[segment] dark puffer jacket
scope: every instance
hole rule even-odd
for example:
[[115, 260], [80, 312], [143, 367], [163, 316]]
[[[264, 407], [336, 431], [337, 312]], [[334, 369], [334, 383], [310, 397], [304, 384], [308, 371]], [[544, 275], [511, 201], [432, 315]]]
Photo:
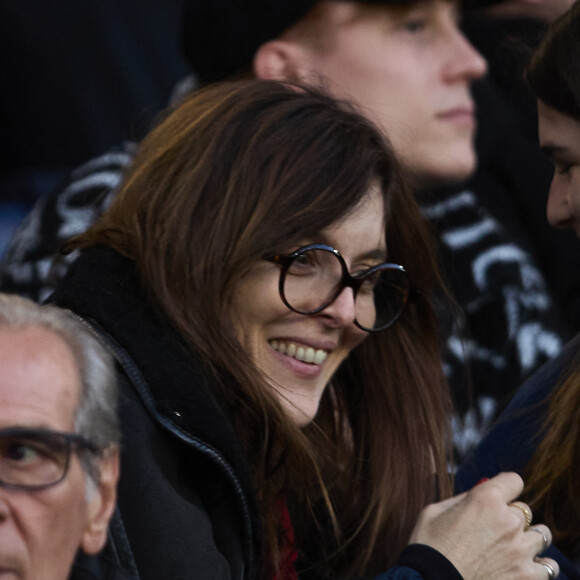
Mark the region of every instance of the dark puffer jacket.
[[[150, 305], [140, 285], [132, 262], [106, 248], [91, 248], [77, 260], [51, 300], [75, 313], [88, 323], [114, 354], [119, 364], [119, 379], [121, 396], [122, 450], [119, 508], [112, 523], [109, 542], [101, 557], [109, 566], [111, 561], [131, 580], [254, 580], [260, 577], [263, 547], [259, 513], [248, 464], [225, 407], [221, 404], [207, 377], [167, 322], [158, 316]], [[404, 551], [397, 565], [375, 580], [460, 580], [461, 576], [446, 558], [428, 546], [414, 545]]]

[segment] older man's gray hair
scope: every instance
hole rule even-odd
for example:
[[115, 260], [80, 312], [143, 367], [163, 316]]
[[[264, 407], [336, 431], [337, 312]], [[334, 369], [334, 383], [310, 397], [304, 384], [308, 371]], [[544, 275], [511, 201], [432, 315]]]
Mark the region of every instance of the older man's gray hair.
[[[120, 430], [117, 409], [117, 391], [113, 359], [85, 324], [72, 313], [52, 305], [39, 305], [18, 295], [0, 294], [0, 329], [21, 330], [34, 327], [41, 327], [53, 332], [62, 338], [74, 356], [81, 380], [80, 402], [76, 411], [74, 422], [76, 432], [91, 441], [102, 451], [113, 445], [118, 445], [120, 440]], [[81, 453], [80, 457], [84, 469], [93, 484], [97, 484], [99, 479], [98, 464], [90, 453]]]

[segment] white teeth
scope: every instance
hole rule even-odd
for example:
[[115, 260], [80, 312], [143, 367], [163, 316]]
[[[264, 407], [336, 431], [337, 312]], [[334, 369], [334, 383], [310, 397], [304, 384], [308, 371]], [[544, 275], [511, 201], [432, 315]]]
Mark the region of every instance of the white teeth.
[[317, 365], [319, 365], [323, 363], [327, 356], [327, 353], [323, 350], [317, 350], [314, 357], [313, 363]]
[[317, 365], [322, 364], [328, 355], [327, 351], [320, 349], [315, 350], [313, 347], [307, 347], [297, 346], [293, 343], [286, 343], [282, 341], [273, 340], [269, 342], [273, 349], [288, 356], [296, 358], [297, 360]]

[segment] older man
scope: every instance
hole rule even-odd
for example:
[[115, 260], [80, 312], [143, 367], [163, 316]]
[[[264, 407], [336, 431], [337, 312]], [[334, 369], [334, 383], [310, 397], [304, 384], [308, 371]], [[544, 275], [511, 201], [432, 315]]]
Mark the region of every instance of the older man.
[[81, 565], [69, 576], [77, 551], [89, 555], [99, 553], [106, 543], [108, 525], [115, 506], [118, 471], [118, 453], [119, 431], [116, 412], [116, 391], [112, 363], [109, 356], [81, 323], [65, 312], [53, 306], [40, 306], [16, 296], [0, 295], [0, 457], [0, 577], [28, 580], [59, 580], [96, 577]]

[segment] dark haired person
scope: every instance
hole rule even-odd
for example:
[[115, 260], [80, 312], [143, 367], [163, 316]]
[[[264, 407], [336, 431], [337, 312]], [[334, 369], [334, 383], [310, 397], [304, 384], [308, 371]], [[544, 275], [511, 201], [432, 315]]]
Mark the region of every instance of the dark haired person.
[[120, 520], [112, 531], [111, 549], [130, 578], [265, 579], [376, 577], [380, 579], [545, 579], [548, 572], [559, 573], [555, 560], [536, 558], [550, 532], [542, 523], [530, 528], [530, 509], [515, 501], [523, 484], [516, 474], [504, 474], [466, 495], [450, 499], [448, 419], [451, 404], [439, 357], [437, 324], [430, 299], [439, 282], [431, 240], [394, 155], [383, 136], [362, 115], [307, 87], [255, 80], [212, 85], [193, 93], [144, 139], [118, 196], [98, 222], [68, 245], [81, 253], [52, 297], [89, 323], [118, 360], [124, 442], [119, 497]]
[[[460, 469], [457, 477], [458, 489], [467, 489], [483, 475], [488, 476], [503, 470], [516, 470], [525, 475], [527, 498], [536, 513], [548, 522], [553, 532], [555, 544], [578, 566], [569, 576], [580, 577], [580, 510], [578, 452], [580, 437], [580, 361], [578, 351], [580, 338], [576, 337], [565, 348], [561, 356], [545, 365], [523, 385], [494, 428]], [[540, 146], [555, 166], [547, 202], [547, 218], [554, 227], [573, 229], [579, 235], [580, 204], [580, 5], [577, 1], [571, 9], [553, 23], [533, 56], [525, 77], [538, 98], [538, 129]], [[559, 557], [560, 564], [567, 570], [572, 566]]]
[[[182, 42], [184, 52], [202, 84], [231, 77], [248, 76], [267, 79], [297, 80], [329, 90], [334, 96], [349, 99], [384, 130], [413, 180], [413, 188], [420, 198], [423, 212], [436, 229], [446, 276], [464, 315], [459, 318], [442, 304], [439, 314], [444, 323], [443, 357], [457, 412], [453, 427], [457, 455], [461, 456], [479, 438], [482, 431], [506, 401], [514, 386], [558, 350], [571, 333], [564, 325], [530, 247], [515, 234], [517, 219], [505, 224], [488, 210], [476, 191], [448, 187], [472, 175], [477, 162], [474, 140], [476, 129], [476, 108], [470, 89], [486, 73], [486, 64], [459, 29], [460, 5], [457, 0], [383, 0], [368, 2], [341, 0], [189, 0], [184, 3]], [[128, 144], [79, 168], [66, 190], [40, 202], [12, 243], [2, 267], [0, 287], [44, 300], [77, 253], [52, 261], [61, 243], [93, 223], [116, 195], [124, 170], [132, 164], [135, 146]]]

